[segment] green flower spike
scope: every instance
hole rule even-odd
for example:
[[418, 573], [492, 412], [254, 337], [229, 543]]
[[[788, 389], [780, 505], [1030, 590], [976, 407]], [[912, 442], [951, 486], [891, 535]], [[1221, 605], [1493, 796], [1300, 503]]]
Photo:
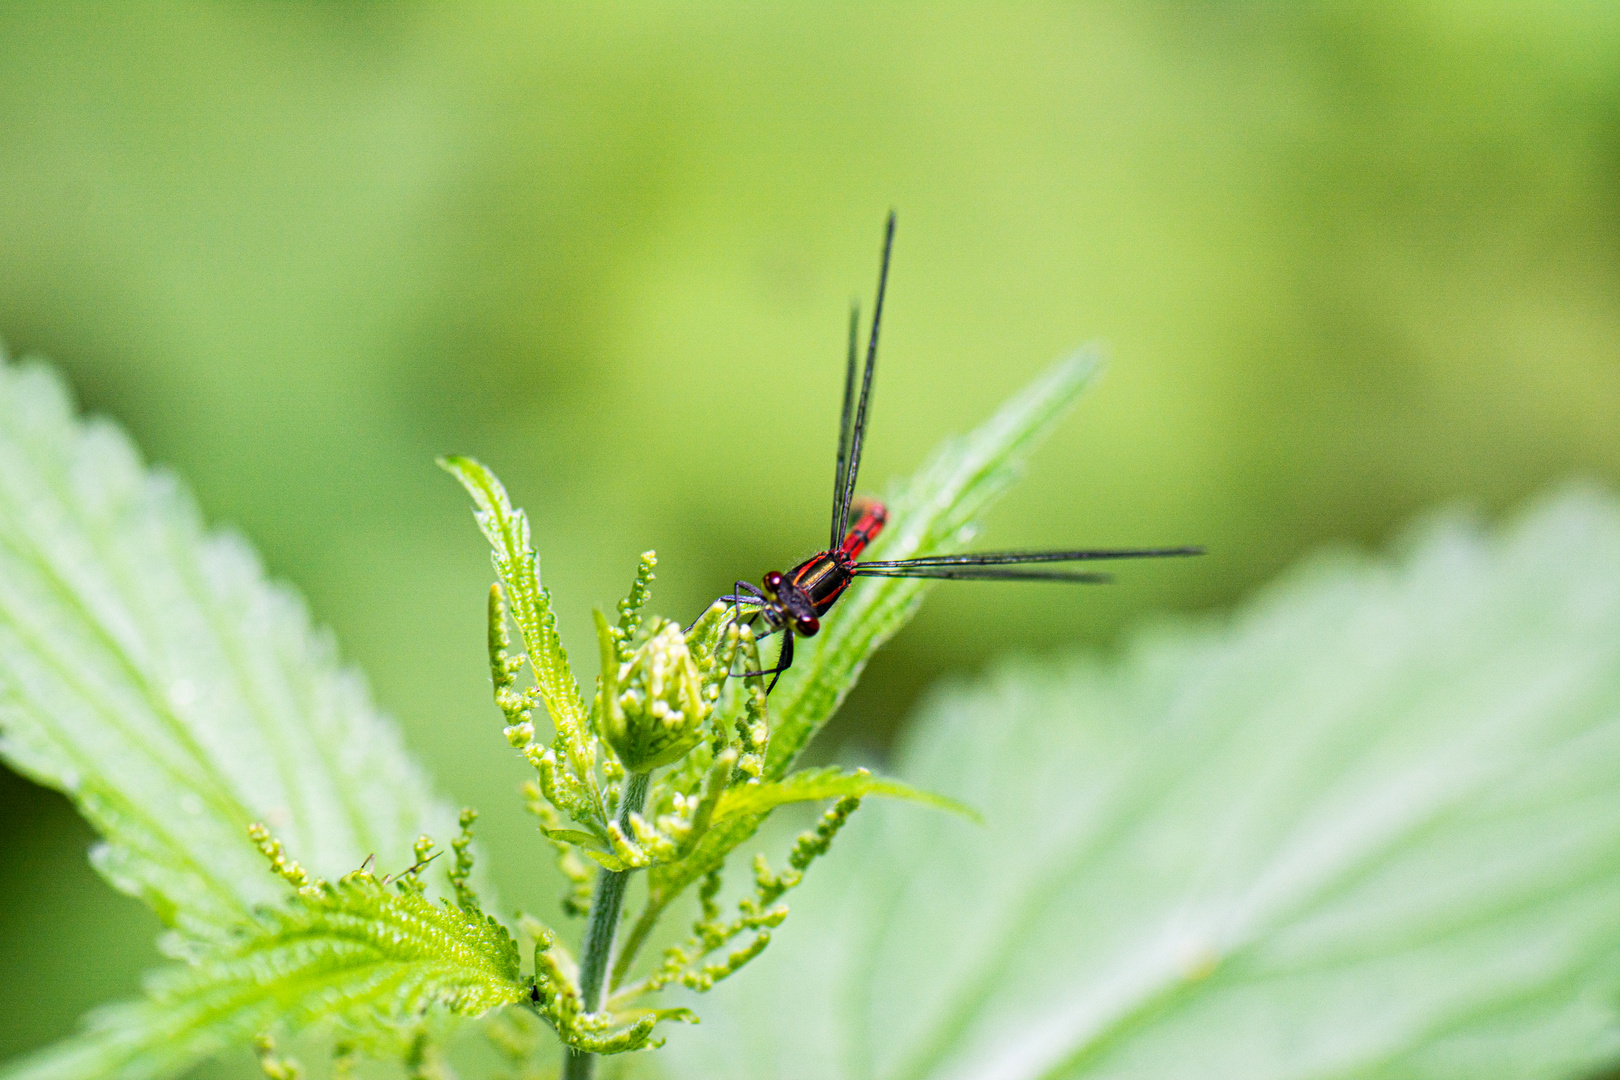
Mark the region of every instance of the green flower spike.
[[602, 735], [628, 773], [646, 772], [679, 760], [703, 738], [703, 727], [714, 706], [680, 628], [674, 621], [656, 621], [649, 636], [622, 666], [617, 663], [618, 637], [601, 611], [594, 613], [602, 655], [602, 674], [598, 712]]

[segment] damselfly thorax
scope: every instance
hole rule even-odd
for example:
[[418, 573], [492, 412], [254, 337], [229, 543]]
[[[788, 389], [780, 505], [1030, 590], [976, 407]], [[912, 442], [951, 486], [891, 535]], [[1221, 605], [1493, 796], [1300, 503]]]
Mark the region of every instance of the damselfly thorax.
[[856, 506], [861, 513], [839, 547], [818, 553], [785, 573], [772, 571], [763, 578], [763, 595], [777, 602], [760, 607], [759, 613], [774, 629], [789, 626], [801, 636], [813, 636], [819, 629], [819, 618], [826, 614], [852, 581], [856, 573], [856, 558], [883, 528], [887, 518], [886, 507], [874, 500], [858, 500]]

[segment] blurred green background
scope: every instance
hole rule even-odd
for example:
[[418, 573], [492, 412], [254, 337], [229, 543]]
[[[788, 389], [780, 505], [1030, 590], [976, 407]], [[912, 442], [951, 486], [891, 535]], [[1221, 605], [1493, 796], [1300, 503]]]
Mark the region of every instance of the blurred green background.
[[[945, 669], [974, 669], [998, 653], [1106, 645], [1142, 614], [1220, 607], [1325, 539], [1377, 542], [1423, 506], [1458, 500], [1494, 512], [1565, 475], [1620, 473], [1620, 6], [1460, 1], [1401, 4], [794, 5], [707, 3], [601, 6], [258, 3], [0, 6], [0, 334], [13, 354], [42, 353], [64, 368], [89, 409], [117, 417], [151, 457], [188, 477], [209, 517], [250, 535], [273, 572], [304, 590], [453, 799], [479, 805], [507, 903], [532, 902], [545, 859], [509, 794], [525, 772], [499, 736], [482, 653], [487, 556], [461, 492], [431, 461], [450, 450], [488, 461], [532, 514], [545, 573], [577, 656], [589, 657], [589, 611], [622, 595], [641, 549], [661, 553], [656, 609], [687, 617], [734, 579], [797, 561], [825, 539], [847, 303], [872, 291], [883, 213], [899, 208], [900, 228], [865, 477], [878, 490], [1081, 340], [1106, 341], [1112, 369], [993, 517], [984, 545], [1052, 546], [1204, 542], [1212, 554], [1194, 564], [1129, 566], [1106, 591], [948, 584], [876, 662], [830, 736], [849, 755], [878, 755], [917, 692]], [[151, 916], [99, 884], [82, 859], [91, 837], [63, 801], [6, 774], [0, 782], [0, 1059], [68, 1033], [82, 1009], [134, 989], [157, 926]]]

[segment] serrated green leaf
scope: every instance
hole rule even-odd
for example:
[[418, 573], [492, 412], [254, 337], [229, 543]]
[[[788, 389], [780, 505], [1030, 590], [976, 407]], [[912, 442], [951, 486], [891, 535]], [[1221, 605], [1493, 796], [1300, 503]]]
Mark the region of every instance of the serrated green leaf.
[[713, 816], [716, 823], [739, 817], [765, 814], [777, 807], [791, 803], [822, 800], [834, 797], [875, 795], [920, 803], [953, 813], [979, 823], [983, 820], [976, 811], [956, 800], [917, 788], [892, 778], [873, 775], [865, 768], [846, 771], [836, 767], [800, 770], [781, 781], [742, 785], [726, 789]]
[[449, 455], [438, 463], [461, 483], [475, 501], [477, 523], [492, 546], [492, 562], [506, 590], [510, 612], [521, 633], [538, 690], [555, 727], [572, 745], [585, 739], [588, 723], [578, 687], [559, 637], [548, 591], [541, 586], [538, 557], [531, 547], [529, 526], [524, 511], [514, 507], [499, 480], [482, 464], [470, 458]]
[[260, 905], [276, 900], [280, 888], [246, 835], [250, 821], [268, 821], [298, 859], [317, 873], [336, 878], [372, 854], [386, 864], [405, 865], [421, 831], [454, 834], [454, 815], [431, 797], [426, 779], [409, 758], [394, 724], [374, 708], [359, 674], [340, 665], [330, 635], [313, 627], [297, 594], [266, 579], [257, 558], [241, 538], [206, 530], [188, 494], [171, 474], [145, 468], [128, 440], [109, 422], [78, 420], [61, 382], [43, 364], [0, 365], [0, 753], [12, 767], [71, 796], [103, 837], [94, 864], [116, 887], [145, 899], [162, 918], [191, 940], [221, 942]]
[[170, 969], [149, 980], [147, 998], [99, 1011], [85, 1034], [6, 1069], [6, 1080], [73, 1080], [80, 1077], [143, 1080], [175, 1075], [199, 1059], [242, 1044], [267, 1028], [294, 1032], [320, 1020], [338, 1022], [367, 1037], [382, 1024], [409, 1028], [430, 1006], [441, 1005], [458, 1014], [475, 1015], [525, 998], [516, 943], [497, 922], [410, 891], [392, 891], [367, 875], [298, 894], [286, 908], [263, 914], [251, 936], [188, 967]]
[[1589, 1076], [1615, 1060], [1620, 1003], [1620, 522], [1612, 499], [1574, 492], [1539, 508], [1495, 538], [1455, 520], [1430, 529], [1396, 566], [1332, 557], [1298, 571], [1225, 624], [1142, 634], [1119, 663], [1010, 664], [976, 686], [936, 695], [908, 736], [899, 774], [985, 809], [989, 829], [877, 805], [858, 817], [794, 904], [796, 929], [705, 1004], [702, 1028], [673, 1033], [663, 1064], [674, 1077], [1078, 1080], [1082, 1078], [1512, 1078]]
[[605, 851], [600, 840], [592, 834], [578, 830], [564, 829], [549, 829], [542, 827], [542, 832], [552, 839], [572, 844], [590, 851]]
[[[888, 498], [889, 525], [865, 557], [874, 560], [898, 559], [957, 550], [973, 538], [981, 515], [1019, 476], [1029, 455], [1094, 378], [1102, 365], [1097, 350], [1088, 347], [1062, 359], [966, 437], [950, 439], [908, 483]], [[795, 662], [771, 696], [772, 728], [765, 779], [780, 779], [791, 767], [794, 759], [831, 715], [858, 677], [868, 657], [911, 619], [932, 582], [918, 579], [861, 577], [847, 590], [817, 636], [800, 642]]]

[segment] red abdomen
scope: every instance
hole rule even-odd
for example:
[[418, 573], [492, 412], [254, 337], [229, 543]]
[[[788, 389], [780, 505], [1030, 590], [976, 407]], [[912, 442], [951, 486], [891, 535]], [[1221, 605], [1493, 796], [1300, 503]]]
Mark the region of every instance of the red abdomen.
[[852, 508], [857, 515], [840, 547], [840, 552], [845, 558], [853, 560], [877, 537], [885, 525], [887, 516], [885, 506], [879, 501], [868, 499], [857, 499]]

